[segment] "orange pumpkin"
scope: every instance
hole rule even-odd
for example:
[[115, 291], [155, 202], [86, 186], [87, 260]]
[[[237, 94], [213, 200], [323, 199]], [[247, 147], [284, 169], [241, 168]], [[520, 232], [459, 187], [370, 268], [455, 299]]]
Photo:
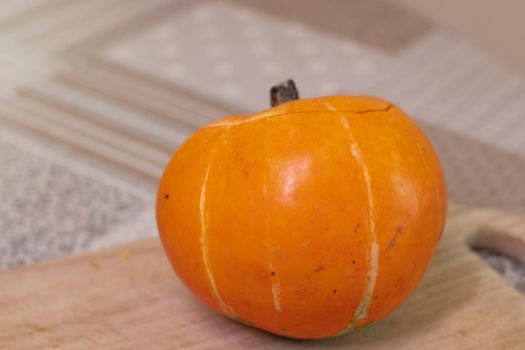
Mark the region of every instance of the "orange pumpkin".
[[170, 261], [182, 281], [207, 305], [226, 316], [279, 335], [297, 338], [321, 338], [334, 336], [382, 319], [396, 308], [418, 284], [427, 268], [444, 227], [447, 204], [444, 177], [437, 157], [428, 139], [403, 111], [391, 103], [374, 97], [356, 96], [336, 96], [291, 101], [253, 115], [233, 116], [199, 129], [176, 152], [166, 169], [159, 186], [157, 202], [157, 219], [160, 236]]

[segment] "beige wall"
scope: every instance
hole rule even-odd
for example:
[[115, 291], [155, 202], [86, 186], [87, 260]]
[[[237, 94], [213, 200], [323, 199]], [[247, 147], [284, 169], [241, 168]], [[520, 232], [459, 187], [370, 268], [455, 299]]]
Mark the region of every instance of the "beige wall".
[[444, 27], [451, 29], [465, 36], [472, 42], [485, 49], [495, 57], [518, 72], [525, 78], [525, 1], [520, 0], [398, 0], [386, 0], [404, 6]]

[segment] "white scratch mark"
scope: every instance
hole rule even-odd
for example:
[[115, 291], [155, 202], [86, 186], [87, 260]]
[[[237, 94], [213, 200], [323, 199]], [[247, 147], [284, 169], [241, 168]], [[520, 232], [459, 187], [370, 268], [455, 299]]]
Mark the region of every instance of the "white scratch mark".
[[379, 247], [376, 241], [373, 241], [371, 244], [369, 256], [370, 265], [367, 278], [367, 286], [362, 300], [354, 315], [354, 319], [351, 325], [354, 325], [356, 321], [367, 316], [368, 309], [371, 302], [373, 293], [377, 279], [378, 271], [378, 257]]
[[[362, 163], [361, 154], [361, 153], [358, 147], [355, 143], [352, 143], [351, 146], [351, 153], [356, 160], [360, 163]], [[366, 176], [365, 174], [365, 178], [366, 180]], [[366, 174], [368, 173], [367, 171]]]
[[233, 121], [226, 121], [222, 122], [220, 121], [204, 127], [207, 128], [229, 127], [231, 127], [248, 123], [253, 122], [259, 120], [270, 118], [283, 115], [287, 113], [279, 113], [275, 114], [269, 113], [271, 114], [265, 113], [260, 113], [262, 114], [252, 116], [247, 118]]
[[274, 302], [275, 310], [279, 312], [282, 312], [282, 309], [280, 303], [280, 284], [279, 282], [275, 282], [272, 286], [272, 293], [274, 298]]
[[[320, 102], [330, 111], [332, 111], [337, 112], [337, 108], [334, 107], [331, 103], [325, 102]], [[346, 126], [347, 127], [348, 127], [348, 123], [345, 118]], [[343, 117], [342, 119], [344, 119]]]
[[[272, 274], [272, 287], [271, 287], [273, 298], [274, 307], [277, 312], [282, 312], [280, 300], [280, 293], [281, 289], [280, 278], [276, 274], [274, 268], [272, 259], [272, 255], [270, 253], [269, 262], [269, 267]], [[266, 201], [268, 190], [267, 184], [264, 184], [262, 188], [263, 194], [263, 202], [265, 218], [265, 226], [267, 235], [269, 231], [268, 219], [269, 215], [266, 204]]]
[[212, 163], [212, 159], [210, 159], [210, 163], [207, 168], [205, 174], [203, 183], [201, 187], [199, 204], [200, 216], [200, 242], [204, 266], [207, 273], [208, 279], [213, 293], [221, 309], [230, 317], [234, 315], [233, 309], [223, 301], [216, 285], [215, 279], [211, 270], [210, 267], [209, 255], [207, 238], [208, 220], [208, 215], [205, 208], [206, 202], [206, 191], [209, 173]]
[[342, 123], [344, 128], [347, 130], [351, 129], [350, 128], [347, 120], [345, 119], [347, 118], [341, 117], [341, 123]]
[[[274, 309], [278, 312], [282, 312], [281, 301], [281, 286], [280, 277], [275, 271], [273, 263], [273, 258], [274, 252], [272, 252], [272, 248], [270, 248], [269, 253], [269, 268], [271, 272], [271, 277], [272, 281], [271, 290], [273, 298]], [[272, 247], [271, 246], [271, 241], [269, 236], [270, 232], [269, 223], [269, 213], [267, 205], [268, 193], [268, 184], [264, 183], [262, 187], [264, 216], [265, 231], [265, 235], [268, 246]], [[266, 156], [265, 158], [267, 162], [269, 161], [268, 154], [267, 144], [264, 144], [264, 149]], [[263, 138], [266, 140], [266, 137]]]
[[[368, 253], [369, 267], [366, 284], [365, 291], [361, 301], [357, 308], [352, 321], [349, 326], [349, 329], [355, 325], [356, 321], [367, 316], [369, 306], [370, 306], [376, 283], [378, 274], [378, 257], [379, 247], [377, 241], [375, 209], [370, 175], [369, 170], [363, 158], [362, 152], [352, 136], [351, 130], [348, 122], [342, 114], [340, 117], [340, 122], [347, 133], [349, 137], [350, 148], [352, 156], [356, 159], [363, 172], [368, 200], [368, 222], [372, 241]], [[335, 110], [333, 106], [325, 102], [326, 107], [331, 110]]]
[[274, 272], [274, 268], [271, 259], [269, 265], [272, 275], [273, 280], [272, 287], [272, 291], [274, 306], [275, 310], [279, 312], [283, 312], [282, 311], [280, 300], [281, 286], [279, 278]]

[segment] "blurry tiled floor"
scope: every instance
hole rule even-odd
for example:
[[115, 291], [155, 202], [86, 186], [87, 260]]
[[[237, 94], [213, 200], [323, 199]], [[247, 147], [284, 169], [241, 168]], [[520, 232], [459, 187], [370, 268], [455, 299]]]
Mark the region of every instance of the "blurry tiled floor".
[[11, 0], [0, 3], [0, 192], [4, 195], [0, 208], [0, 268], [108, 245], [155, 233], [153, 206], [155, 185], [169, 156], [192, 130], [224, 115], [267, 108], [269, 85], [288, 77], [296, 79], [303, 97], [341, 93], [379, 95], [392, 100], [408, 111], [428, 132], [445, 166], [451, 200], [468, 205], [495, 207], [525, 215], [525, 83], [479, 49], [407, 12], [383, 1], [331, 0], [322, 3], [314, 1], [265, 1], [115, 0], [69, 1], [57, 0], [17, 1]]

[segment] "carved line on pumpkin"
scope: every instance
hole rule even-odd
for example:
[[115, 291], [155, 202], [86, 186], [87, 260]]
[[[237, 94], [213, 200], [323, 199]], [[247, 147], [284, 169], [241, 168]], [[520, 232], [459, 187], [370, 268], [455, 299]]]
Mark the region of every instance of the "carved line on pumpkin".
[[213, 162], [213, 158], [216, 152], [212, 152], [208, 166], [206, 170], [202, 186], [201, 187], [199, 204], [200, 216], [200, 241], [204, 265], [211, 288], [212, 291], [221, 309], [230, 317], [234, 315], [233, 309], [223, 301], [216, 285], [215, 279], [211, 271], [210, 266], [207, 237], [208, 225], [208, 215], [206, 211], [206, 192], [210, 168], [211, 168]]
[[[369, 266], [366, 285], [365, 292], [361, 301], [355, 312], [352, 320], [344, 332], [354, 327], [359, 319], [366, 317], [368, 313], [368, 309], [372, 300], [378, 273], [378, 257], [379, 247], [377, 241], [377, 236], [375, 222], [375, 208], [371, 183], [371, 179], [368, 168], [363, 159], [362, 152], [355, 140], [352, 134], [348, 121], [343, 114], [340, 113], [340, 122], [348, 136], [352, 155], [357, 161], [363, 172], [367, 192], [368, 202], [368, 218], [370, 231], [372, 240], [368, 254]], [[326, 107], [332, 111], [336, 111], [335, 107], [329, 103], [323, 102]]]
[[[337, 113], [335, 114], [346, 113], [353, 114], [362, 115], [375, 112], [386, 112], [390, 110], [393, 106], [393, 104], [389, 104], [387, 107], [378, 109], [372, 109], [361, 111], [339, 111], [330, 105], [332, 109], [321, 111], [290, 111], [282, 113], [272, 114], [266, 114], [263, 112], [259, 115], [254, 116], [246, 119], [232, 122], [219, 122], [213, 123], [202, 128], [204, 129], [225, 128], [231, 127], [264, 119], [273, 118], [285, 115], [294, 114], [301, 114], [324, 113], [330, 114]], [[322, 102], [326, 106], [330, 104]]]

